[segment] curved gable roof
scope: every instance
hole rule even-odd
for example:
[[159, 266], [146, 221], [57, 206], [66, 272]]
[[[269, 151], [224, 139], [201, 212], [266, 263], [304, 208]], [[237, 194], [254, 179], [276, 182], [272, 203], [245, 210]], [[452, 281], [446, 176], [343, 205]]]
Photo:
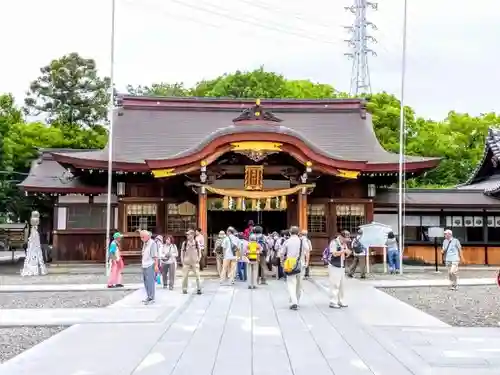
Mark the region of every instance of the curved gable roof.
[[[219, 136], [249, 132], [285, 134], [299, 139], [314, 152], [328, 158], [339, 160], [363, 162], [368, 165], [375, 164], [397, 164], [400, 156], [388, 152], [382, 148], [375, 135], [370, 115], [366, 115], [362, 101], [349, 100], [345, 101], [348, 105], [341, 106], [343, 100], [329, 101], [296, 101], [262, 100], [263, 106], [274, 113], [283, 121], [278, 124], [233, 124], [233, 120], [245, 109], [252, 106], [252, 102], [232, 99], [216, 100], [199, 98], [187, 100], [155, 98], [160, 108], [126, 105], [115, 113], [113, 160], [117, 163], [137, 164], [144, 168], [145, 160], [165, 160], [181, 158], [197, 152]], [[107, 160], [107, 150], [76, 156], [83, 162], [94, 160], [101, 161]], [[430, 163], [421, 167], [426, 168], [435, 166], [439, 160], [435, 158], [429, 158], [406, 156], [407, 163]], [[75, 160], [75, 155], [66, 155], [60, 152], [55, 158]], [[147, 102], [149, 106], [154, 106], [151, 100], [142, 99], [138, 102]]]

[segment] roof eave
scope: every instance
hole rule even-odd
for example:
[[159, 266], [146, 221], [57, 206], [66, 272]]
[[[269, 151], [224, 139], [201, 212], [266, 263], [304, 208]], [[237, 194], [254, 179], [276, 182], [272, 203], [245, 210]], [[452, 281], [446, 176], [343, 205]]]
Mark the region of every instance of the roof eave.
[[[69, 165], [77, 169], [94, 169], [107, 170], [109, 166], [107, 160], [84, 159], [80, 158], [57, 153], [51, 153], [55, 161], [63, 165]], [[116, 170], [128, 172], [145, 172], [150, 170], [148, 166], [144, 163], [116, 162], [112, 162], [112, 167], [116, 172]]]

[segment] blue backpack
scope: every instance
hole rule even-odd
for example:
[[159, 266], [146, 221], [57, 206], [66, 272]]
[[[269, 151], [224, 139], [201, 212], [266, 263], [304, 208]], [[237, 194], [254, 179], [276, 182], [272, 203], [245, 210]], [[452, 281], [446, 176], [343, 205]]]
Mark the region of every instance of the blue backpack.
[[329, 263], [330, 255], [330, 249], [328, 245], [323, 251], [322, 255], [322, 259], [324, 263], [324, 265], [327, 265]]

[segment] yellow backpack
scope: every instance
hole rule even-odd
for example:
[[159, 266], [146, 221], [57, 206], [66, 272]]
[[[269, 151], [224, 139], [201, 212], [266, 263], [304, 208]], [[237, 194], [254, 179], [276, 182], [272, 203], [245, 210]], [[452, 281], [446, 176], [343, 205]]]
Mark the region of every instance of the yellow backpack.
[[248, 243], [248, 250], [247, 257], [249, 261], [256, 261], [258, 258], [259, 250], [258, 252], [259, 247], [258, 243], [254, 241]]

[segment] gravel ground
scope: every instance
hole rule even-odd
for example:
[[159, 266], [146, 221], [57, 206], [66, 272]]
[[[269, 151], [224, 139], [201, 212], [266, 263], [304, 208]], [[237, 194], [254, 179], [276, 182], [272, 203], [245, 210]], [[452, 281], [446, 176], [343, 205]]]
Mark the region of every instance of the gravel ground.
[[60, 292], [33, 292], [11, 293], [0, 293], [0, 308], [7, 309], [22, 309], [45, 308], [90, 308], [105, 307], [123, 298], [132, 291], [120, 290], [114, 290], [112, 291], [82, 291]]
[[[0, 276], [0, 285], [23, 285], [30, 284], [28, 285], [37, 284], [99, 284], [106, 285], [108, 279], [105, 275], [93, 274], [47, 274], [49, 275], [42, 276], [22, 277], [19, 275], [8, 275]], [[123, 278], [123, 284], [129, 284], [142, 283], [142, 275], [136, 274], [126, 274]]]
[[498, 327], [500, 320], [500, 297], [499, 288], [496, 286], [462, 286], [456, 291], [452, 291], [444, 287], [392, 288], [381, 288], [381, 290], [398, 299], [424, 311], [453, 326], [468, 327]]
[[54, 335], [69, 327], [64, 326], [42, 327], [34, 326], [36, 327], [24, 327], [0, 328], [0, 364], [12, 358], [26, 350], [44, 341]]
[[[441, 269], [437, 275], [434, 271], [427, 270], [418, 272], [408, 272], [401, 275], [397, 274], [393, 275], [380, 273], [376, 273], [370, 274], [369, 278], [376, 280], [390, 279], [403, 280], [426, 279], [446, 279], [447, 274], [445, 269]], [[461, 269], [459, 273], [459, 278], [496, 278], [496, 270], [467, 270]]]

